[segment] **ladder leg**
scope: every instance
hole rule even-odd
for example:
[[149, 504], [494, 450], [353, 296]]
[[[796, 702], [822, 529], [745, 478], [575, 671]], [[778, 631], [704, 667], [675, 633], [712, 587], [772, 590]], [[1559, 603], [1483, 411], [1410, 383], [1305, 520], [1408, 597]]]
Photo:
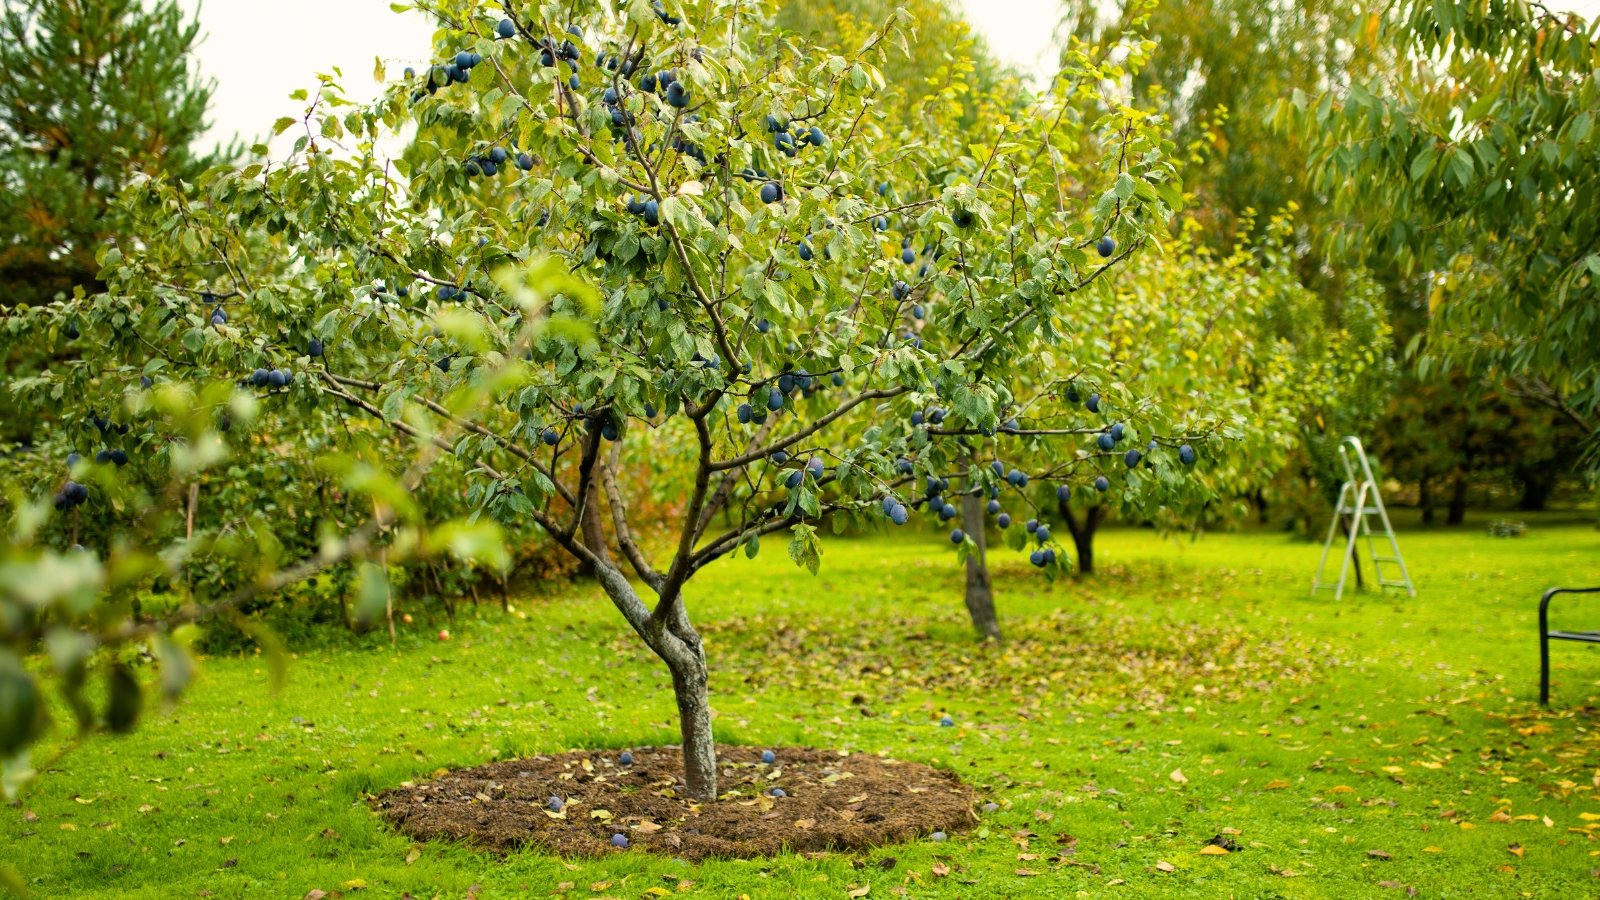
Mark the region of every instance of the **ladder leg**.
[[1387, 515], [1386, 508], [1380, 501], [1377, 508], [1390, 544], [1394, 559], [1400, 570], [1401, 579], [1404, 583], [1409, 596], [1416, 597], [1416, 591], [1403, 558], [1394, 529]]
[[1339, 495], [1335, 508], [1335, 514], [1331, 519], [1322, 554], [1314, 577], [1313, 594], [1323, 585], [1323, 579], [1329, 554], [1341, 519], [1339, 510], [1343, 508], [1350, 483], [1346, 482], [1341, 487]]
[[[1357, 539], [1360, 531], [1364, 507], [1365, 491], [1363, 487], [1354, 488], [1354, 502], [1352, 515], [1348, 533], [1339, 583], [1335, 598], [1340, 600], [1350, 566], [1355, 556]], [[1358, 583], [1360, 578], [1358, 567]]]

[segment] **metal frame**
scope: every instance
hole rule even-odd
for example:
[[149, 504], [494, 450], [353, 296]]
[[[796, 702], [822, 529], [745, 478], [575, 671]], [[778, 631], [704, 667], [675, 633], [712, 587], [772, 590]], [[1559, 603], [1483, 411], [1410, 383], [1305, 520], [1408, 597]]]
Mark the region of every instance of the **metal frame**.
[[1600, 632], [1568, 632], [1564, 631], [1550, 632], [1548, 625], [1548, 610], [1551, 602], [1556, 595], [1564, 593], [1600, 593], [1600, 587], [1574, 588], [1555, 587], [1546, 591], [1541, 598], [1539, 609], [1540, 655], [1541, 670], [1540, 683], [1540, 705], [1548, 705], [1549, 695], [1550, 664], [1549, 659], [1549, 643], [1551, 639], [1591, 643], [1600, 643]]
[[[1416, 597], [1416, 591], [1401, 554], [1393, 527], [1389, 518], [1367, 456], [1359, 438], [1347, 435], [1339, 442], [1338, 453], [1347, 477], [1342, 484], [1312, 587], [1312, 593], [1322, 589], [1333, 589], [1336, 601], [1342, 597], [1351, 562], [1355, 557], [1358, 537], [1364, 537], [1379, 591], [1387, 587], [1405, 588], [1409, 596]], [[1348, 535], [1337, 584], [1324, 581], [1328, 558], [1341, 522], [1345, 524]], [[1379, 516], [1392, 556], [1378, 556], [1368, 517]], [[1399, 578], [1386, 577], [1382, 568], [1385, 563], [1399, 567]]]

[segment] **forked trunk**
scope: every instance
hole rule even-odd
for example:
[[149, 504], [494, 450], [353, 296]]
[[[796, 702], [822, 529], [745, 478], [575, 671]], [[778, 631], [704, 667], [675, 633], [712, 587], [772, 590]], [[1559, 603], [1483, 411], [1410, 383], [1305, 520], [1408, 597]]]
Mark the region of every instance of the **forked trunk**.
[[966, 605], [974, 627], [985, 639], [1001, 640], [1001, 632], [997, 619], [991, 585], [986, 563], [986, 526], [983, 496], [969, 492], [963, 498], [963, 525], [966, 533], [976, 545], [966, 559]]
[[717, 763], [708, 689], [708, 673], [703, 643], [689, 621], [681, 597], [663, 598], [657, 609], [664, 613], [660, 619], [650, 616], [629, 581], [613, 566], [599, 565], [596, 574], [604, 590], [645, 642], [665, 663], [672, 677], [676, 704], [679, 712], [684, 766], [685, 794], [696, 801], [714, 800], [717, 795]]
[[1093, 540], [1096, 532], [1106, 515], [1106, 507], [1102, 505], [1092, 506], [1085, 510], [1081, 518], [1075, 514], [1067, 501], [1058, 500], [1058, 509], [1067, 525], [1075, 546], [1077, 570], [1080, 575], [1092, 575], [1094, 571], [1094, 553]]

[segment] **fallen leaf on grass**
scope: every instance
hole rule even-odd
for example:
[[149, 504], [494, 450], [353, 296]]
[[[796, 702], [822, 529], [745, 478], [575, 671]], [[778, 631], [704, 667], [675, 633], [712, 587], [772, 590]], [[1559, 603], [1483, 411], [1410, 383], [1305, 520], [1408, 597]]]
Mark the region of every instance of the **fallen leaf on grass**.
[[1176, 871], [1176, 867], [1171, 863], [1164, 861], [1156, 861], [1154, 868], [1162, 872], [1171, 873]]
[[934, 862], [931, 867], [931, 872], [934, 877], [945, 877], [949, 875], [951, 870], [947, 865], [939, 862]]
[[1015, 874], [1019, 877], [1036, 877], [1039, 873], [1033, 871], [1025, 868], [1019, 868], [1015, 870]]
[[1289, 781], [1281, 779], [1277, 779], [1267, 783], [1264, 788], [1267, 790], [1275, 790], [1287, 788], [1292, 785]]
[[363, 878], [356, 878], [342, 882], [340, 887], [344, 890], [349, 891], [361, 890], [368, 887], [368, 883]]
[[863, 885], [849, 890], [847, 896], [851, 898], [859, 898], [867, 896], [871, 889], [870, 885]]
[[1208, 844], [1199, 851], [1200, 855], [1216, 856], [1229, 855], [1229, 850], [1221, 846], [1214, 844]]
[[305, 894], [302, 900], [324, 900], [327, 896], [326, 892], [319, 889], [312, 889]]
[[1438, 853], [1442, 852], [1442, 848], [1437, 846], [1429, 846], [1422, 848], [1423, 852], [1434, 853]]
[[407, 866], [414, 864], [422, 856], [422, 852], [420, 848], [412, 847], [404, 859]]
[[1354, 793], [1355, 789], [1349, 786], [1341, 785], [1330, 788], [1327, 793], [1334, 794]]
[[1189, 779], [1184, 774], [1180, 768], [1173, 770], [1169, 775], [1170, 780], [1178, 784], [1185, 784], [1189, 783]]
[[1519, 858], [1523, 858], [1525, 850], [1521, 844], [1515, 843], [1508, 845], [1508, 851]]
[[1270, 874], [1281, 877], [1289, 878], [1296, 877], [1300, 877], [1301, 873], [1288, 868], [1280, 868], [1269, 865], [1268, 870]]

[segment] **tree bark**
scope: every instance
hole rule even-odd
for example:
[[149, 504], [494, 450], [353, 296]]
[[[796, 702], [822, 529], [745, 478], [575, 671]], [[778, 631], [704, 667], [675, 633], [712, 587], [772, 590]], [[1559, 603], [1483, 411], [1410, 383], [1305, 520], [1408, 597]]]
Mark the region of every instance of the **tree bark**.
[[[583, 515], [581, 525], [584, 545], [607, 566], [611, 564], [601, 507], [603, 500], [599, 478], [595, 477], [588, 484], [588, 495], [584, 503]], [[580, 576], [598, 576], [594, 564], [580, 557]]]
[[1069, 503], [1063, 500], [1058, 500], [1058, 508], [1066, 523], [1075, 546], [1078, 573], [1091, 576], [1094, 572], [1094, 559], [1093, 540], [1095, 532], [1106, 516], [1106, 508], [1102, 505], [1095, 505], [1088, 508], [1081, 519], [1073, 512]]
[[1427, 525], [1432, 525], [1435, 519], [1435, 510], [1431, 487], [1431, 476], [1424, 474], [1419, 480], [1419, 505], [1421, 509], [1421, 523]]
[[1447, 525], [1457, 525], [1462, 524], [1467, 508], [1467, 491], [1468, 487], [1465, 473], [1457, 473], [1452, 489], [1452, 495], [1447, 514]]
[[685, 794], [698, 801], [714, 800], [717, 795], [716, 755], [708, 686], [708, 672], [703, 643], [688, 619], [684, 605], [678, 596], [662, 598], [654, 615], [647, 614], [643, 603], [626, 577], [612, 565], [602, 563], [596, 567], [596, 575], [603, 589], [645, 642], [666, 665], [672, 677], [676, 704], [679, 712], [684, 766]]
[[976, 545], [966, 559], [966, 582], [965, 601], [973, 626], [985, 639], [999, 641], [1002, 637], [995, 610], [992, 588], [986, 563], [986, 535], [985, 502], [982, 494], [969, 491], [963, 496], [963, 525], [966, 533]]

